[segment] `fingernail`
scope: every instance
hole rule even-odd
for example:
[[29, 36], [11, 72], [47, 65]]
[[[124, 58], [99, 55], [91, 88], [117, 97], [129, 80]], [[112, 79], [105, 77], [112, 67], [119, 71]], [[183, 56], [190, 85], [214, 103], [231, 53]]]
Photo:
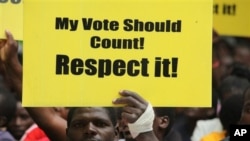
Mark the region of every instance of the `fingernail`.
[[10, 31], [6, 29], [5, 31], [6, 33], [10, 33]]
[[113, 99], [112, 102], [115, 103], [117, 99]]

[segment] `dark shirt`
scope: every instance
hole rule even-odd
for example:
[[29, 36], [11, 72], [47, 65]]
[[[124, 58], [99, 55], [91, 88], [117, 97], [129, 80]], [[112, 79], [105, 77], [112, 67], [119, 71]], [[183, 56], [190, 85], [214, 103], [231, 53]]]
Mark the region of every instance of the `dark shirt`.
[[168, 136], [165, 136], [163, 141], [182, 141], [182, 139], [180, 133], [173, 129], [171, 129], [167, 135]]

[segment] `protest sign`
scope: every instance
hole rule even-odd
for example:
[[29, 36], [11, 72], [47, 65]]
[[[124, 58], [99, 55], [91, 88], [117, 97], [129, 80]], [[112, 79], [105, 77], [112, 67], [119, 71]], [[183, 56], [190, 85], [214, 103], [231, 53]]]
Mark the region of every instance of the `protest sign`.
[[140, 0], [136, 1], [128, 0], [111, 0], [107, 1], [101, 0], [26, 0], [24, 7], [24, 61], [23, 90], [23, 102], [24, 106], [111, 106], [113, 99], [118, 97], [118, 90], [127, 89], [138, 93], [148, 100], [155, 106], [203, 106], [207, 107], [211, 106], [211, 84], [212, 28], [212, 0]]

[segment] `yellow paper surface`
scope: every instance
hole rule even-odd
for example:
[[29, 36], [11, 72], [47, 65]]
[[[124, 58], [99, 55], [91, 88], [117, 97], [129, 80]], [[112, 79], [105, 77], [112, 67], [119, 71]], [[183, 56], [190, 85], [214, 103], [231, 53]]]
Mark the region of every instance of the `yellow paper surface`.
[[23, 64], [24, 68], [23, 79], [23, 106], [112, 106], [112, 99], [119, 97], [118, 92], [123, 89], [134, 91], [151, 102], [153, 106], [211, 106], [211, 81], [212, 17], [212, 0], [119, 0], [35, 0], [26, 0], [24, 7], [24, 60]]
[[0, 0], [0, 22], [1, 20], [0, 27], [0, 39], [2, 38], [6, 38], [5, 36], [5, 32], [3, 31], [7, 30], [11, 31], [15, 37], [16, 40], [22, 40], [23, 38], [23, 1], [21, 0]]
[[214, 28], [220, 35], [231, 36], [241, 36], [250, 37], [250, 19], [248, 15], [250, 7], [250, 1], [246, 0], [214, 0], [213, 9], [213, 24]]

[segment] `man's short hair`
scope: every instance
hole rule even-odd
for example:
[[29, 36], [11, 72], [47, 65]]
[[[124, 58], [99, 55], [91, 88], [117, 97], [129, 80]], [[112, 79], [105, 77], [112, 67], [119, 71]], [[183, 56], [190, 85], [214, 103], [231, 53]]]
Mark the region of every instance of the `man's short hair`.
[[[107, 114], [109, 117], [114, 127], [116, 124], [117, 119], [116, 116], [116, 112], [114, 108], [112, 107], [100, 107], [103, 108], [107, 113]], [[73, 116], [75, 112], [78, 108], [89, 108], [87, 107], [73, 107], [69, 108], [69, 110], [67, 118], [67, 126], [69, 127], [72, 120]]]

